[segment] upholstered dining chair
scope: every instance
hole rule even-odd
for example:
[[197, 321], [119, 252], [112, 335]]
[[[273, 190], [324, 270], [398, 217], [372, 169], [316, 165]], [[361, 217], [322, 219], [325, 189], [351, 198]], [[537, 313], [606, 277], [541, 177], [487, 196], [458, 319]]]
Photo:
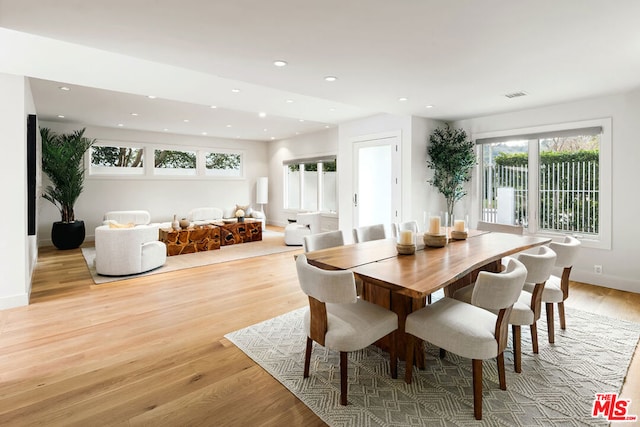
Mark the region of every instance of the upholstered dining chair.
[[304, 369], [304, 379], [309, 377], [310, 364], [313, 342], [340, 352], [340, 405], [347, 405], [347, 391], [348, 373], [347, 354], [367, 347], [385, 336], [390, 336], [390, 368], [392, 377], [397, 379], [397, 360], [395, 348], [395, 332], [398, 326], [398, 318], [395, 313], [372, 303], [357, 298], [353, 272], [347, 271], [333, 271], [323, 270], [308, 264], [305, 254], [297, 256], [296, 265], [300, 287], [309, 298], [309, 309], [304, 317], [304, 325], [307, 335]]
[[[566, 329], [564, 302], [569, 297], [569, 279], [572, 267], [577, 257], [581, 243], [579, 240], [571, 236], [565, 236], [564, 242], [552, 242], [548, 245], [557, 255], [555, 263], [555, 267], [562, 269], [562, 276], [560, 277], [553, 275], [548, 279], [542, 293], [542, 300], [545, 304], [549, 343], [554, 343], [555, 339], [554, 324], [554, 303], [558, 305], [558, 312], [561, 329]], [[533, 285], [529, 284], [525, 284], [525, 289], [531, 291]]]
[[486, 231], [500, 232], [514, 234], [522, 235], [524, 231], [523, 225], [515, 225], [495, 223], [488, 222], [482, 221], [478, 221], [476, 227], [477, 230]]
[[336, 230], [327, 232], [303, 236], [303, 244], [304, 252], [308, 252], [332, 247], [340, 246], [344, 245], [344, 239], [343, 234], [341, 230]]
[[412, 232], [417, 234], [419, 232], [418, 225], [417, 221], [414, 220], [401, 223], [392, 223], [392, 227], [393, 237], [397, 237], [400, 233], [400, 231], [404, 231], [407, 230], [412, 231]]
[[474, 415], [477, 420], [482, 420], [482, 360], [496, 358], [499, 376], [500, 388], [506, 391], [506, 378], [503, 353], [506, 347], [508, 338], [508, 320], [514, 304], [522, 291], [527, 272], [523, 264], [515, 259], [510, 259], [505, 270], [499, 273], [494, 273], [483, 271], [478, 274], [472, 294], [471, 304], [447, 297], [408, 315], [406, 319], [405, 329], [407, 336], [405, 381], [410, 385], [412, 378], [413, 356], [416, 339], [421, 339], [433, 344], [441, 349], [441, 355], [448, 351], [472, 360], [472, 375], [474, 402]]
[[[514, 363], [514, 369], [516, 373], [521, 373], [521, 326], [530, 326], [533, 353], [538, 354], [539, 350], [538, 346], [537, 321], [540, 317], [542, 293], [546, 282], [550, 276], [556, 260], [556, 254], [549, 247], [539, 247], [537, 253], [520, 253], [517, 258], [525, 266], [527, 273], [524, 286], [531, 285], [530, 291], [523, 290], [514, 305], [508, 321], [512, 328]], [[459, 300], [470, 303], [474, 285], [470, 285], [455, 292], [453, 297]]]
[[372, 225], [359, 227], [353, 229], [353, 238], [355, 243], [359, 243], [364, 242], [375, 240], [379, 240], [387, 238], [387, 234], [385, 228], [383, 224]]

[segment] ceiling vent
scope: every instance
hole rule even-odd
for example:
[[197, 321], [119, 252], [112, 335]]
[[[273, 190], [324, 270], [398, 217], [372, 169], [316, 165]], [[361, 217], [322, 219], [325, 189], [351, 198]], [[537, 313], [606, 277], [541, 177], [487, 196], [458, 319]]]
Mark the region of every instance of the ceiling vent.
[[527, 93], [523, 91], [516, 91], [518, 92], [514, 92], [506, 94], [504, 96], [511, 99], [511, 98], [515, 98], [525, 96], [527, 95]]

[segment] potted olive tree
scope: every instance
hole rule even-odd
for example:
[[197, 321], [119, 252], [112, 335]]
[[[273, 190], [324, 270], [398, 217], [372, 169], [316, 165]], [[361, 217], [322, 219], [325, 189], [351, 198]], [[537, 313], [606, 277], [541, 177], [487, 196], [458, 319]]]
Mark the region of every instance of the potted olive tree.
[[464, 129], [451, 129], [447, 123], [446, 128], [437, 128], [430, 136], [427, 151], [427, 166], [435, 171], [433, 178], [427, 181], [439, 190], [446, 200], [449, 219], [453, 216], [454, 204], [468, 194], [463, 185], [471, 179], [471, 170], [477, 163], [473, 147], [473, 142], [467, 139], [467, 135]]
[[75, 131], [65, 134], [58, 134], [47, 128], [41, 128], [42, 146], [42, 170], [49, 177], [51, 184], [46, 187], [43, 196], [57, 207], [61, 215], [61, 221], [53, 223], [51, 235], [53, 244], [59, 249], [71, 249], [79, 247], [83, 243], [85, 236], [85, 229], [84, 222], [75, 219], [74, 206], [83, 189], [84, 175], [83, 157], [86, 151], [94, 144], [95, 140], [84, 137], [85, 129]]

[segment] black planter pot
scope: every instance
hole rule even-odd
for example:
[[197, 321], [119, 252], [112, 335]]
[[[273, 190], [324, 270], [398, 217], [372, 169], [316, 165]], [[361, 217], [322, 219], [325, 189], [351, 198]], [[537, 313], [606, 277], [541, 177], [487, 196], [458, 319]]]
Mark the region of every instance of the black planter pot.
[[77, 221], [69, 223], [58, 222], [54, 222], [52, 227], [51, 238], [55, 247], [62, 250], [78, 248], [83, 242], [85, 238], [85, 226], [83, 221]]

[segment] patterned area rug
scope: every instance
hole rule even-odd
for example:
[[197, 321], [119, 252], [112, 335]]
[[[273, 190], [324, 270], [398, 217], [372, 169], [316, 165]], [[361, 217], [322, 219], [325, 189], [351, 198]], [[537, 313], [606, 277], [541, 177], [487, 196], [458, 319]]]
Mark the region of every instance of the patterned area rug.
[[[302, 316], [306, 307], [226, 335], [226, 337], [291, 391], [330, 426], [456, 426], [479, 425], [502, 426], [563, 426], [608, 425], [602, 417], [592, 419], [591, 412], [596, 393], [619, 393], [640, 335], [640, 324], [605, 317], [577, 310], [567, 310], [567, 331], [556, 329], [556, 344], [548, 344], [545, 320], [538, 321], [540, 353], [532, 354], [529, 329], [522, 327], [522, 374], [514, 373], [511, 346], [506, 350], [507, 391], [500, 390], [495, 359], [483, 363], [483, 421], [476, 421], [473, 416], [471, 361], [449, 353], [441, 360], [435, 347], [427, 345], [426, 370], [414, 370], [414, 380], [410, 386], [404, 382], [404, 363], [399, 363], [399, 380], [390, 378], [387, 354], [373, 346], [349, 355], [349, 406], [339, 405], [339, 355], [314, 344], [310, 377], [303, 380], [303, 365], [306, 336], [303, 331]], [[639, 407], [632, 401], [631, 409]]]
[[284, 244], [284, 233], [268, 230], [263, 230], [263, 241], [258, 241], [221, 247], [221, 249], [190, 254], [177, 255], [168, 257], [164, 266], [144, 273], [118, 277], [97, 275], [95, 268], [95, 246], [80, 248], [95, 284], [100, 284], [132, 278], [201, 266], [278, 253], [301, 250], [302, 246], [288, 246]]

